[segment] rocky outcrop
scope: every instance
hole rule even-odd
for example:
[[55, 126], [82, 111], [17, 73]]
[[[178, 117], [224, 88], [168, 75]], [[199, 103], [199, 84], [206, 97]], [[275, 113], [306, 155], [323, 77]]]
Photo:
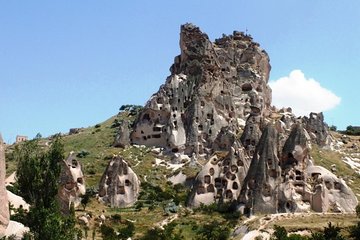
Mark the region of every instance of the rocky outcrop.
[[[232, 35], [222, 37], [211, 42], [206, 34], [192, 24], [181, 25], [180, 38], [180, 55], [176, 57], [170, 69], [171, 74], [160, 88], [149, 100], [134, 123], [130, 138], [131, 143], [163, 148], [162, 154], [170, 154], [175, 161], [185, 154], [197, 165], [207, 160], [197, 176], [190, 195], [188, 204], [194, 207], [204, 204], [230, 202], [237, 203], [240, 210], [258, 213], [317, 211], [353, 211], [357, 201], [352, 192], [341, 179], [319, 167], [313, 166], [309, 152], [312, 143], [322, 147], [330, 145], [328, 130], [322, 113], [311, 113], [309, 117], [296, 117], [290, 108], [277, 109], [271, 106], [271, 90], [267, 84], [270, 70], [269, 58], [266, 52], [246, 34], [234, 31]], [[114, 172], [103, 175], [101, 196], [112, 206], [117, 201], [114, 196], [117, 188], [112, 185]], [[118, 139], [122, 136], [127, 136], [127, 128], [121, 130]], [[119, 196], [128, 194], [124, 186]], [[117, 165], [125, 165], [121, 160]]]
[[61, 210], [64, 213], [69, 213], [69, 211], [71, 204], [74, 204], [74, 207], [78, 207], [81, 202], [81, 196], [85, 194], [86, 190], [85, 185], [84, 175], [83, 174], [81, 165], [79, 161], [75, 158], [75, 154], [72, 152], [67, 159], [62, 161], [62, 165], [60, 177], [60, 185], [58, 193], [58, 198]]
[[127, 162], [119, 156], [115, 156], [109, 163], [100, 181], [99, 188], [99, 192], [98, 196], [100, 201], [113, 207], [127, 207], [133, 205], [137, 200], [140, 188], [140, 182], [137, 176], [131, 168], [129, 167]]
[[119, 127], [119, 129], [115, 137], [115, 140], [113, 146], [115, 147], [119, 147], [124, 148], [130, 145], [130, 137], [129, 139], [130, 134], [129, 121], [125, 120], [123, 121], [122, 121]]
[[281, 181], [281, 173], [280, 162], [278, 156], [278, 135], [276, 130], [272, 124], [268, 124], [264, 130], [257, 146], [247, 175], [244, 181], [239, 199], [239, 203], [244, 206], [244, 211], [247, 212], [273, 213], [277, 211], [277, 188]]
[[214, 148], [216, 151], [199, 173], [196, 178], [189, 200], [188, 205], [193, 207], [197, 207], [203, 204], [207, 205], [216, 202], [223, 203], [236, 201], [240, 193], [242, 183], [247, 173], [250, 164], [250, 160], [245, 153], [240, 143], [237, 141], [234, 133], [225, 127], [220, 133], [214, 144]]
[[324, 118], [323, 113], [310, 113], [309, 117], [303, 117], [303, 121], [305, 125], [306, 131], [310, 134], [312, 141], [320, 146], [323, 146], [327, 144], [329, 140], [328, 137], [329, 136], [327, 124], [324, 122]]
[[311, 198], [311, 207], [314, 211], [321, 212], [354, 212], [355, 208], [358, 204], [358, 200], [353, 192], [347, 185], [343, 179], [339, 178], [328, 170], [320, 166], [315, 166], [310, 163], [305, 172], [308, 178], [312, 179], [314, 183], [313, 192]]
[[136, 121], [134, 129], [131, 135], [131, 141], [137, 144], [162, 147], [170, 151], [184, 153], [190, 155], [204, 155], [208, 156], [212, 154], [211, 146], [222, 128], [231, 125], [236, 125], [246, 119], [250, 112], [262, 116], [267, 115], [270, 108], [271, 98], [271, 91], [267, 84], [270, 68], [268, 55], [257, 43], [253, 42], [251, 37], [241, 32], [235, 32], [231, 35], [222, 37], [214, 42], [210, 41], [207, 35], [197, 27], [191, 24], [181, 25], [180, 40], [181, 55], [177, 56], [171, 68], [171, 74], [157, 92], [150, 99]]
[[1, 134], [0, 135], [0, 204], [1, 202], [0, 209], [0, 237], [4, 237], [6, 229], [9, 223], [10, 218], [9, 213], [9, 207], [7, 203], [8, 203], [7, 193], [5, 185], [6, 168], [5, 165], [5, 148]]

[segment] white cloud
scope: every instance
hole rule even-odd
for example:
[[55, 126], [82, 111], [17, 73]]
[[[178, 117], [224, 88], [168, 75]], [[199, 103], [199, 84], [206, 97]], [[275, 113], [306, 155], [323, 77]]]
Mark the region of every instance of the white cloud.
[[329, 90], [321, 86], [319, 82], [311, 78], [307, 79], [304, 74], [301, 70], [293, 70], [289, 76], [283, 77], [277, 80], [269, 82], [269, 84], [272, 89], [272, 104], [278, 108], [285, 107], [291, 107], [294, 113], [298, 116], [303, 115], [307, 115], [311, 112], [321, 112], [326, 111], [332, 109], [337, 106], [342, 99]]

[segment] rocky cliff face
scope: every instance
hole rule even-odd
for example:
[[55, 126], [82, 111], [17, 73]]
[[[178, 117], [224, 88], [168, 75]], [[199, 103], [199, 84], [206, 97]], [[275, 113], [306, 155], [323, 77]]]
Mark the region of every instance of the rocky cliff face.
[[220, 202], [231, 202], [237, 199], [240, 193], [241, 188], [244, 179], [247, 174], [250, 163], [250, 160], [244, 151], [241, 145], [236, 139], [236, 137], [232, 131], [227, 128], [223, 128], [219, 134], [217, 139], [215, 140], [213, 148], [215, 152], [204, 166], [197, 176], [195, 182], [193, 189], [189, 198], [189, 205], [196, 208], [202, 204], [210, 204], [215, 201]]
[[269, 57], [250, 36], [236, 31], [232, 34], [211, 42], [206, 34], [192, 24], [181, 25], [180, 40], [181, 54], [175, 58], [174, 64], [170, 68], [171, 74], [157, 92], [150, 99], [136, 121], [129, 140], [133, 143], [151, 146], [163, 147], [167, 153], [186, 154], [196, 160], [208, 160], [197, 176], [190, 195], [188, 204], [194, 207], [204, 204], [231, 202], [238, 206], [239, 210], [251, 213], [299, 212], [312, 210], [322, 212], [330, 211], [353, 212], [358, 200], [345, 182], [326, 169], [313, 165], [309, 150], [314, 143], [321, 147], [329, 144], [329, 134], [322, 113], [311, 113], [309, 117], [297, 118], [289, 108], [278, 110], [271, 106], [271, 90], [267, 84], [270, 70]]
[[240, 32], [234, 32], [233, 35], [225, 36], [213, 42], [209, 40], [208, 36], [197, 27], [191, 24], [181, 25], [180, 40], [181, 54], [175, 58], [175, 62], [170, 68], [171, 74], [157, 92], [150, 99], [136, 122], [135, 127], [131, 135], [131, 142], [138, 144], [163, 147], [173, 152], [179, 152], [191, 155], [208, 155], [212, 153], [211, 146], [222, 128], [231, 125], [241, 125], [250, 113], [265, 117], [268, 113], [271, 101], [271, 91], [267, 84], [270, 70], [269, 58], [267, 54], [257, 43], [253, 42], [251, 37]]
[[0, 237], [2, 237], [5, 235], [5, 231], [8, 225], [10, 220], [8, 202], [7, 193], [5, 185], [6, 168], [5, 165], [5, 148], [1, 134], [0, 135], [0, 204], [1, 202], [0, 211]]
[[67, 159], [62, 162], [62, 167], [60, 177], [60, 185], [58, 195], [61, 211], [64, 213], [69, 213], [70, 206], [73, 202], [75, 208], [81, 203], [81, 196], [85, 194], [86, 190], [85, 185], [84, 174], [83, 176], [82, 168], [80, 162], [76, 160], [74, 153], [71, 153]]
[[108, 204], [112, 207], [127, 207], [133, 205], [137, 200], [140, 188], [140, 182], [137, 176], [131, 168], [130, 168], [125, 160], [118, 156], [115, 156], [109, 163], [100, 181], [99, 188], [99, 198], [103, 203]]

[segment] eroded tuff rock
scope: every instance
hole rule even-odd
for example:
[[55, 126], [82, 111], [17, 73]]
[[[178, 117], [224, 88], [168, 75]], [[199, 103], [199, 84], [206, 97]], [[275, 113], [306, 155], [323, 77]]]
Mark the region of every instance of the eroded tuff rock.
[[180, 40], [181, 55], [175, 57], [174, 64], [170, 67], [171, 74], [157, 92], [149, 100], [135, 122], [133, 130], [130, 135], [130, 141], [136, 144], [161, 147], [165, 149], [165, 153], [185, 154], [194, 159], [208, 160], [196, 178], [188, 203], [194, 207], [215, 202], [230, 202], [237, 203], [240, 209], [250, 212], [261, 213], [316, 211], [339, 211], [346, 212], [353, 211], [357, 203], [356, 198], [350, 188], [346, 186], [345, 182], [321, 167], [313, 166], [309, 152], [311, 144], [316, 144], [322, 147], [329, 145], [329, 135], [322, 113], [311, 113], [309, 117], [295, 117], [290, 107], [279, 110], [271, 106], [271, 90], [267, 84], [270, 70], [269, 57], [250, 36], [237, 32], [211, 42], [206, 34], [202, 33], [199, 28], [191, 24], [181, 25]]
[[181, 25], [180, 40], [181, 54], [175, 58], [174, 63], [171, 67], [171, 74], [157, 92], [150, 99], [136, 121], [131, 137], [132, 142], [137, 144], [163, 147], [174, 152], [183, 152], [189, 155], [194, 154], [198, 156], [203, 154], [207, 156], [212, 154], [211, 146], [222, 128], [245, 120], [250, 112], [262, 116], [267, 115], [270, 108], [271, 98], [271, 90], [267, 84], [270, 70], [269, 58], [267, 54], [257, 43], [253, 42], [251, 37], [241, 32], [234, 31], [233, 35], [226, 36], [211, 42], [206, 34], [197, 27], [191, 24]]
[[130, 145], [130, 137], [129, 139], [130, 134], [129, 121], [125, 120], [120, 124], [119, 129], [115, 137], [115, 140], [113, 146], [115, 147], [119, 147], [124, 148]]
[[240, 193], [241, 186], [249, 168], [250, 160], [245, 153], [240, 143], [237, 142], [235, 134], [227, 128], [223, 128], [214, 143], [216, 151], [199, 173], [196, 178], [189, 200], [188, 205], [193, 207], [197, 207], [203, 204], [207, 205], [216, 202], [230, 202], [236, 200]]
[[280, 161], [278, 155], [278, 133], [272, 124], [268, 124], [265, 128], [262, 134], [252, 159], [249, 170], [243, 184], [243, 185], [239, 199], [240, 204], [245, 204], [245, 211], [249, 211], [265, 213], [272, 213], [277, 211], [277, 188], [281, 181], [281, 174]]
[[305, 127], [307, 131], [310, 135], [312, 140], [320, 146], [323, 146], [327, 144], [329, 140], [328, 137], [329, 136], [328, 131], [328, 127], [326, 123], [324, 121], [324, 117], [322, 113], [310, 113], [310, 117], [303, 117], [303, 122], [305, 123]]
[[58, 198], [61, 210], [64, 213], [69, 213], [69, 210], [72, 202], [76, 208], [81, 202], [81, 196], [85, 194], [86, 191], [84, 177], [81, 166], [80, 162], [76, 160], [74, 152], [72, 152], [67, 159], [62, 161], [62, 165], [60, 177], [60, 185], [58, 194]]
[[137, 176], [131, 168], [129, 167], [127, 162], [119, 156], [115, 156], [109, 163], [100, 181], [99, 188], [99, 200], [113, 207], [127, 207], [133, 205], [136, 201], [139, 193], [140, 187], [140, 182]]
[[1, 134], [0, 135], [0, 204], [1, 202], [0, 209], [0, 237], [3, 237], [5, 234], [5, 232], [10, 220], [9, 211], [8, 201], [6, 189], [5, 184], [6, 169], [5, 164], [5, 148]]
[[312, 140], [302, 124], [298, 123], [292, 126], [292, 129], [280, 153], [279, 146], [276, 142], [279, 137], [276, 129], [269, 124], [263, 132], [254, 155], [247, 175], [244, 181], [238, 201], [244, 212], [265, 213], [290, 212], [302, 212], [312, 210], [318, 212], [353, 212], [358, 202], [356, 197], [352, 191], [343, 180], [339, 178], [329, 171], [322, 167], [313, 165], [309, 152], [309, 148]]

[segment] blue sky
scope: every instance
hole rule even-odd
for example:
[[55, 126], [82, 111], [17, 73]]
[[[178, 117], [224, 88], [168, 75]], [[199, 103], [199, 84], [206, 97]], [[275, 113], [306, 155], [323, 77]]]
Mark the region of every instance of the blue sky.
[[[270, 80], [274, 81], [289, 76], [295, 69], [302, 73], [305, 81], [312, 79], [342, 100], [325, 113], [326, 121], [343, 129], [348, 125], [359, 125], [360, 83], [359, 75], [360, 63], [360, 1], [338, 1], [320, 0], [314, 1], [282, 0], [244, 1], [240, 0], [226, 1], [197, 0], [187, 1], [93, 1], [89, 0], [37, 1], [12, 1], [0, 0], [0, 129], [6, 142], [13, 142], [17, 134], [27, 135], [31, 138], [39, 132], [44, 136], [59, 132], [67, 132], [70, 127], [86, 127], [100, 122], [117, 113], [118, 108], [123, 104], [144, 104], [166, 79], [174, 57], [179, 54], [179, 28], [182, 23], [191, 22], [200, 27], [213, 40], [224, 33], [229, 34], [234, 30], [247, 31], [270, 55], [272, 68]], [[306, 87], [298, 91], [307, 93]]]

